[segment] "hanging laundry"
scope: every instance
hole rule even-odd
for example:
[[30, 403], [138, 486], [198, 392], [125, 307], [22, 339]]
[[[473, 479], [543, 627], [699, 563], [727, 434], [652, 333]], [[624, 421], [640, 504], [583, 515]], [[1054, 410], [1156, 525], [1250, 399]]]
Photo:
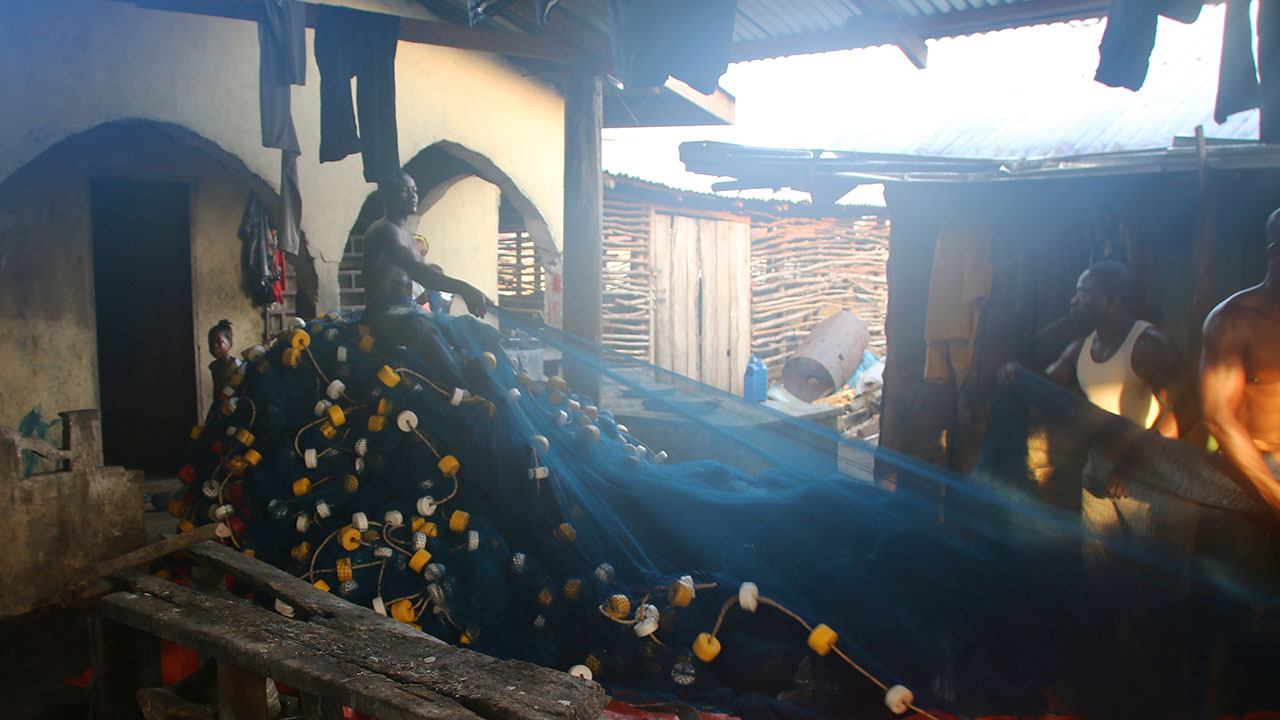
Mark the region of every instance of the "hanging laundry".
[[1215, 122], [1222, 124], [1231, 114], [1258, 107], [1260, 101], [1258, 79], [1252, 44], [1253, 32], [1250, 10], [1250, 0], [1228, 0], [1224, 25], [1217, 93], [1214, 116]]
[[261, 126], [263, 147], [282, 149], [281, 180], [281, 246], [285, 251], [296, 254], [299, 247], [299, 226], [301, 215], [301, 201], [298, 185], [296, 163], [300, 148], [291, 113], [290, 86], [305, 84], [305, 6], [296, 0], [263, 0], [264, 15], [259, 24], [260, 68], [259, 82]]
[[1195, 22], [1204, 0], [1112, 0], [1108, 11], [1106, 28], [1099, 48], [1100, 60], [1095, 76], [1096, 81], [1112, 87], [1123, 87], [1137, 91], [1143, 84], [1148, 71], [1150, 54], [1154, 46], [1158, 19], [1160, 14], [1183, 23]]
[[611, 30], [615, 69], [625, 85], [637, 87], [661, 86], [669, 74], [705, 94], [713, 93], [729, 62], [736, 12], [737, 0], [702, 0], [696, 3], [688, 3], [681, 0], [611, 0]]
[[1261, 111], [1259, 126], [1259, 136], [1262, 143], [1280, 142], [1280, 8], [1273, 2], [1260, 2], [1258, 6], [1257, 21], [1258, 47], [1258, 67], [1260, 78], [1260, 89]]
[[[393, 16], [322, 5], [317, 7], [318, 15], [315, 31], [314, 50], [321, 77], [320, 162], [328, 162], [340, 160], [356, 152], [363, 152], [364, 176], [367, 182], [382, 182], [397, 177], [400, 170], [395, 104], [394, 63], [399, 34], [399, 19]], [[359, 133], [352, 101], [351, 80], [353, 76], [358, 78], [356, 95], [359, 117]]]
[[992, 267], [989, 259], [992, 231], [990, 227], [944, 227], [940, 233], [935, 251], [926, 316], [925, 336], [927, 352], [924, 376], [926, 381], [942, 383], [953, 380], [958, 387], [965, 381], [974, 351], [974, 344], [984, 301], [991, 291]]
[[241, 256], [245, 287], [255, 305], [267, 305], [273, 302], [283, 302], [283, 292], [277, 293], [275, 286], [283, 277], [283, 257], [277, 261], [276, 254], [283, 254], [271, 237], [275, 234], [270, 227], [265, 210], [257, 195], [250, 191], [237, 235], [242, 242]]
[[1215, 122], [1223, 123], [1230, 115], [1254, 108], [1260, 108], [1259, 137], [1262, 142], [1276, 142], [1280, 137], [1280, 93], [1280, 54], [1277, 50], [1277, 41], [1280, 37], [1280, 14], [1271, 2], [1259, 2], [1257, 18], [1258, 57], [1256, 63], [1253, 50], [1254, 32], [1252, 25], [1249, 0], [1228, 0], [1224, 25], [1218, 88], [1214, 116]]

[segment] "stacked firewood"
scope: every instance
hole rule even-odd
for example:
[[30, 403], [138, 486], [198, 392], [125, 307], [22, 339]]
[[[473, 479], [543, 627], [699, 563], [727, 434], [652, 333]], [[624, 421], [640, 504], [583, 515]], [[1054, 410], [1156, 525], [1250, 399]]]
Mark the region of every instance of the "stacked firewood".
[[651, 220], [650, 205], [606, 199], [603, 218], [603, 238], [604, 256], [602, 272], [603, 290], [602, 344], [617, 351], [646, 361], [650, 359], [651, 336], [651, 286], [649, 233]]
[[756, 213], [753, 218], [752, 267], [752, 349], [769, 367], [771, 376], [781, 373], [782, 365], [819, 321], [839, 310], [850, 310], [866, 323], [871, 335], [869, 350], [883, 356], [885, 349], [884, 320], [888, 294], [886, 270], [889, 248], [889, 223], [886, 218], [869, 216], [856, 219], [769, 216]]

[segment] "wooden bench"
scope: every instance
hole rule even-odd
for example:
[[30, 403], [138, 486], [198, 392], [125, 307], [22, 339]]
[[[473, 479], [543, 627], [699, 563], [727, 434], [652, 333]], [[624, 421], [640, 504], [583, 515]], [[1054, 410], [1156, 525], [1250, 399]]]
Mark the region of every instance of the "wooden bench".
[[265, 676], [299, 689], [306, 719], [341, 719], [343, 705], [383, 720], [429, 718], [515, 720], [591, 720], [599, 716], [608, 699], [598, 684], [521, 661], [503, 661], [450, 644], [318, 589], [286, 573], [219, 544], [205, 542], [184, 551], [200, 563], [254, 587], [258, 593], [282, 600], [295, 610], [290, 618], [228, 593], [181, 585], [133, 570], [113, 577], [122, 589], [102, 598], [94, 629], [95, 715], [108, 719], [141, 717], [134, 696], [138, 688], [160, 686], [159, 638], [178, 642], [218, 661], [219, 717], [224, 720], [265, 720]]

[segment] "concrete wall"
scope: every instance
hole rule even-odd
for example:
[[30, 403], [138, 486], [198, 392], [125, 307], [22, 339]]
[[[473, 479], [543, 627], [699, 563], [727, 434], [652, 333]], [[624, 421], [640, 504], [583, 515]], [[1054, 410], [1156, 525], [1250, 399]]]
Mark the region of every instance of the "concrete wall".
[[[63, 137], [115, 119], [146, 118], [170, 122], [190, 129], [241, 159], [252, 172], [278, 185], [279, 152], [260, 147], [257, 83], [258, 50], [255, 23], [146, 9], [107, 0], [12, 0], [0, 8], [0, 67], [23, 70], [0, 74], [0, 97], [24, 111], [0, 114], [0, 178], [4, 178]], [[397, 56], [397, 110], [402, 163], [439, 139], [455, 142], [493, 162], [537, 208], [556, 239], [562, 236], [563, 100], [555, 89], [493, 55], [401, 42]], [[293, 113], [303, 151], [299, 164], [303, 205], [302, 225], [323, 273], [335, 273], [349, 230], [371, 186], [364, 182], [360, 156], [321, 165], [317, 156], [319, 140], [319, 80], [308, 31], [308, 84], [293, 89]], [[321, 283], [335, 290], [321, 296], [321, 309], [337, 304], [336, 283]], [[404, 3], [364, 1], [360, 5], [395, 10]]]
[[[263, 184], [222, 165], [198, 148], [184, 144], [152, 125], [127, 124], [104, 127], [65, 141], [0, 184], [0, 329], [0, 374], [7, 379], [0, 386], [0, 425], [14, 427], [29, 410], [41, 406], [46, 417], [67, 408], [98, 407], [92, 252], [90, 220], [90, 180], [96, 178], [127, 177], [184, 181], [192, 186], [191, 237], [195, 343], [191, 350], [200, 369], [208, 362], [204, 333], [222, 317], [234, 322], [237, 349], [259, 341], [262, 330], [261, 316], [241, 289], [239, 223], [251, 187]], [[194, 381], [206, 402], [213, 392], [207, 371], [199, 371]]]
[[[235, 322], [237, 351], [260, 331], [260, 319], [240, 290], [235, 232], [249, 186], [270, 200], [278, 186], [280, 152], [260, 147], [257, 31], [255, 23], [146, 9], [110, 0], [5, 0], [0, 11], [0, 95], [7, 109], [0, 117], [0, 329], [0, 424], [14, 425], [25, 411], [40, 404], [48, 417], [59, 410], [96, 406], [97, 385], [87, 195], [88, 177], [99, 170], [183, 178], [195, 184], [192, 213], [197, 373], [203, 398], [209, 395], [203, 335], [220, 316]], [[402, 163], [436, 141], [450, 142], [499, 169], [507, 192], [520, 193], [558, 246], [563, 224], [563, 100], [556, 89], [493, 55], [401, 42], [397, 57], [397, 109]], [[358, 154], [336, 163], [319, 164], [319, 80], [308, 30], [308, 84], [293, 89], [293, 113], [303, 151], [299, 166], [303, 206], [302, 224], [320, 275], [320, 311], [337, 307], [336, 267], [362, 202], [374, 188], [364, 181]], [[463, 182], [423, 219], [434, 246], [449, 253], [447, 268], [496, 295], [495, 242], [494, 236], [497, 206], [492, 185], [475, 180]], [[199, 140], [193, 153], [162, 150], [148, 143], [91, 148], [95, 161], [58, 154], [58, 142], [104, 124], [140, 118], [185, 128]], [[362, 0], [337, 3], [408, 14], [404, 0]]]
[[[453, 184], [441, 199], [433, 205], [419, 218], [415, 232], [424, 236], [430, 245], [426, 260], [439, 264], [447, 274], [470, 283], [482, 291], [492, 300], [497, 300], [497, 274], [498, 232], [500, 193], [497, 187], [479, 178], [470, 177]], [[455, 310], [465, 308], [460, 299], [454, 305]]]

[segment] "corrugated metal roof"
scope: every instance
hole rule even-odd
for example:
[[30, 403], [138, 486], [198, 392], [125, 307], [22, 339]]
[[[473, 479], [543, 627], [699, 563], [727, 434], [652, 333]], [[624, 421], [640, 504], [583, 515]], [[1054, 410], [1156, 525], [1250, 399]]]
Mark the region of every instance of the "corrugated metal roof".
[[[1174, 137], [1191, 135], [1200, 124], [1211, 138], [1257, 140], [1257, 110], [1236, 114], [1220, 125], [1213, 121], [1223, 7], [1207, 7], [1201, 21], [1189, 26], [1162, 18], [1159, 39], [1144, 86], [1137, 92], [1101, 86], [1091, 80], [1097, 54], [1058, 66], [1025, 52], [1026, 45], [1038, 42], [1051, 43], [1066, 35], [1092, 49], [1101, 38], [1104, 23], [1084, 22], [939, 40], [931, 46], [936, 70], [954, 57], [958, 66], [948, 73], [921, 72], [913, 78], [918, 83], [891, 105], [888, 99], [877, 113], [850, 106], [848, 128], [817, 146], [837, 149], [959, 157], [1018, 159], [1053, 157], [1168, 147]], [[1003, 69], [994, 66], [1013, 58], [1023, 58], [1024, 68]], [[974, 73], [992, 73], [988, 83]], [[985, 55], [984, 63], [966, 59]]]
[[[930, 38], [946, 37], [960, 33], [1021, 26], [1030, 23], [1098, 16], [1106, 7], [1106, 0], [738, 0], [734, 34], [735, 58], [741, 60], [900, 42], [907, 36]], [[546, 27], [533, 22], [532, 2], [518, 0], [485, 21], [488, 27], [501, 30], [546, 34], [573, 44], [587, 35], [594, 36], [587, 45], [597, 47], [609, 37], [610, 19], [609, 0], [560, 0], [551, 9]], [[416, 0], [444, 21], [465, 23], [467, 0]], [[1000, 13], [999, 8], [1009, 8], [1010, 14]]]

